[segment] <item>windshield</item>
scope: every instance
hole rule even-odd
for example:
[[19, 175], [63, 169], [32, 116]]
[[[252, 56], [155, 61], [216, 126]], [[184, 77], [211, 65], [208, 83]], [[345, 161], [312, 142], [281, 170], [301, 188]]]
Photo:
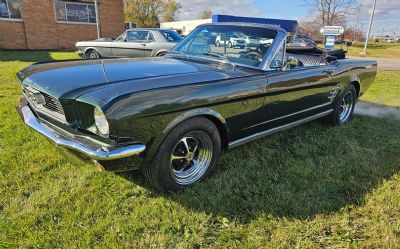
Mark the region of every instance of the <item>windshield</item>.
[[182, 38], [179, 34], [174, 31], [170, 30], [161, 30], [161, 32], [163, 35], [168, 41], [169, 42], [178, 42], [182, 40]]
[[246, 65], [254, 67], [258, 67], [262, 61], [275, 38], [277, 34], [277, 31], [271, 29], [260, 27], [239, 26], [231, 25], [205, 25], [197, 28], [185, 39], [173, 49], [172, 53], [178, 53], [188, 55], [228, 60], [231, 63]]

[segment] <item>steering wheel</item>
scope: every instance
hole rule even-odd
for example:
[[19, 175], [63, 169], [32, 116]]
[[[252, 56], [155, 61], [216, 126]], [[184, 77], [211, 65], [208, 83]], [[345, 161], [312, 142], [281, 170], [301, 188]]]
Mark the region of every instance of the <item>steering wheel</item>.
[[247, 53], [242, 55], [242, 58], [244, 58], [252, 60], [257, 60], [261, 61], [263, 58], [262, 54], [260, 52], [256, 51], [249, 51], [251, 52], [247, 52]]
[[245, 58], [253, 60], [257, 60], [262, 61], [263, 58], [267, 51], [268, 51], [269, 45], [260, 44], [254, 49], [249, 49], [247, 53], [243, 55], [243, 58]]

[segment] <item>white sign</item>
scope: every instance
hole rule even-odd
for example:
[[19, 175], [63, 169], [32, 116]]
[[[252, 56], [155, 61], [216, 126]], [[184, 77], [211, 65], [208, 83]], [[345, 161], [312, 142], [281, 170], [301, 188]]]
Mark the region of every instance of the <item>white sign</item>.
[[335, 36], [326, 36], [326, 41], [325, 48], [328, 49], [333, 49], [335, 44]]
[[340, 26], [325, 26], [320, 29], [320, 33], [325, 36], [339, 36], [343, 34], [344, 32], [344, 27]]

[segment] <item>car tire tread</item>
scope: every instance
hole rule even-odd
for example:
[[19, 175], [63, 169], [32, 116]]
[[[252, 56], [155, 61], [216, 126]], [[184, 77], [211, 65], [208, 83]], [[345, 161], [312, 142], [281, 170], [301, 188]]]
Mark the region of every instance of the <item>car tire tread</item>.
[[183, 136], [193, 130], [201, 130], [207, 132], [213, 142], [213, 156], [211, 162], [206, 171], [197, 182], [207, 177], [214, 169], [219, 159], [221, 151], [221, 138], [217, 128], [212, 121], [204, 117], [194, 117], [183, 122], [173, 129], [165, 138], [159, 147], [153, 159], [149, 162], [143, 165], [143, 174], [150, 184], [160, 191], [164, 192], [167, 191], [178, 191], [184, 189], [185, 187], [174, 182], [169, 174], [169, 162], [170, 152], [177, 141]]

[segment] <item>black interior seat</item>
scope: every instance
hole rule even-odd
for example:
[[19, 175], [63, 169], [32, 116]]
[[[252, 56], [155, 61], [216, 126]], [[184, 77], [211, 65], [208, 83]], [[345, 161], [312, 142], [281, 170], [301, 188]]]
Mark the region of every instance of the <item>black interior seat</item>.
[[287, 53], [287, 57], [292, 57], [297, 59], [298, 61], [298, 67], [304, 67], [319, 66], [323, 61], [323, 57], [318, 55], [309, 55], [295, 54]]

